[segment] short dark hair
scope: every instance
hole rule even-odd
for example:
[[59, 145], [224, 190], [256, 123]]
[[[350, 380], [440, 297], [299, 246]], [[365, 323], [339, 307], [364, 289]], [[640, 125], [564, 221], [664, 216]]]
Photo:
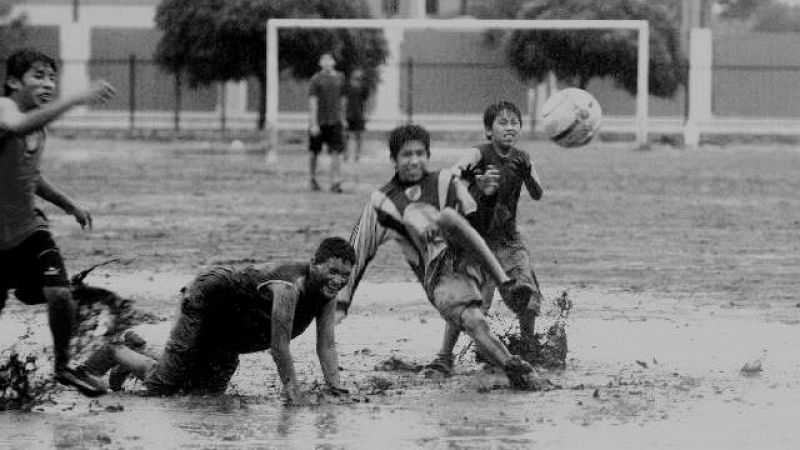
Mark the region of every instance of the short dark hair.
[[351, 264], [355, 263], [355, 252], [353, 246], [345, 239], [338, 237], [328, 237], [323, 240], [318, 247], [313, 258], [315, 263], [323, 263], [332, 258], [339, 258]]
[[425, 147], [426, 153], [430, 158], [430, 135], [426, 129], [419, 125], [411, 124], [407, 124], [395, 128], [390, 132], [388, 140], [391, 160], [395, 160], [401, 148], [409, 141], [419, 141], [423, 143]]
[[55, 60], [49, 56], [37, 50], [29, 48], [25, 48], [16, 51], [10, 55], [6, 62], [6, 72], [4, 88], [4, 95], [9, 96], [13, 91], [8, 84], [8, 79], [12, 77], [21, 80], [25, 73], [36, 63], [40, 62], [49, 65], [55, 71], [57, 71], [57, 66]]
[[[514, 114], [520, 122], [520, 126], [522, 126], [522, 115], [520, 110], [517, 105], [509, 101], [503, 100], [490, 105], [485, 110], [483, 119], [485, 130], [490, 130], [497, 116], [503, 111], [508, 111]], [[490, 135], [487, 132], [486, 139], [491, 139]]]

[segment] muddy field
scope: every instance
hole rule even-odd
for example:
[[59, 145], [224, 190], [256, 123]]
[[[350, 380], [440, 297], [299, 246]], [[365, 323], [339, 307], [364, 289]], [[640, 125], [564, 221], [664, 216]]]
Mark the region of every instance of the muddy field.
[[[449, 379], [402, 371], [375, 371], [375, 366], [393, 356], [414, 363], [425, 363], [437, 350], [444, 325], [427, 303], [394, 244], [384, 248], [373, 262], [348, 318], [337, 330], [344, 380], [355, 394], [347, 401], [323, 398], [312, 408], [281, 407], [277, 376], [269, 354], [247, 355], [227, 396], [157, 399], [116, 393], [93, 401], [59, 388], [31, 413], [0, 412], [0, 446], [15, 448], [409, 448], [799, 448], [800, 434], [793, 419], [800, 406], [800, 294], [800, 148], [789, 145], [708, 146], [691, 152], [662, 146], [641, 152], [624, 143], [596, 143], [588, 148], [567, 151], [539, 142], [527, 145], [547, 190], [542, 202], [522, 199], [519, 222], [534, 255], [537, 272], [547, 300], [566, 290], [575, 303], [567, 329], [570, 347], [566, 370], [543, 372], [556, 388], [545, 393], [508, 391], [505, 378], [475, 364], [468, 350]], [[275, 165], [267, 166], [259, 149], [232, 150], [220, 143], [50, 140], [44, 173], [92, 210], [96, 229], [83, 233], [72, 218], [49, 206], [46, 210], [71, 272], [114, 257], [123, 261], [97, 270], [86, 280], [135, 299], [139, 307], [165, 320], [141, 329], [154, 342], [162, 340], [175, 309], [177, 290], [201, 268], [220, 263], [306, 259], [322, 237], [330, 234], [347, 236], [370, 191], [392, 175], [387, 152], [380, 142], [369, 142], [362, 162], [346, 165], [345, 195], [308, 192], [305, 154], [301, 145], [286, 144]], [[0, 344], [32, 348], [50, 343], [43, 309], [10, 301], [0, 318]], [[310, 333], [293, 342], [293, 354], [309, 389], [321, 378]], [[435, 142], [432, 167], [443, 167], [458, 158], [458, 144]], [[496, 322], [501, 329], [511, 313], [497, 306]], [[763, 369], [741, 372], [747, 362]], [[538, 328], [546, 327], [553, 317], [544, 317]]]

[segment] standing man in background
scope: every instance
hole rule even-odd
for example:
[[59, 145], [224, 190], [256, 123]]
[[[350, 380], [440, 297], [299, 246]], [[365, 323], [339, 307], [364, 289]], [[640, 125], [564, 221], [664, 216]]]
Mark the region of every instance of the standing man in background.
[[[366, 120], [365, 115], [366, 104], [369, 97], [369, 89], [364, 79], [365, 75], [362, 69], [356, 68], [351, 73], [349, 82], [346, 89], [346, 114], [348, 137], [347, 142], [347, 146], [352, 148], [352, 155], [355, 162], [359, 161], [362, 150], [362, 137], [365, 127]], [[347, 148], [345, 152], [345, 160], [349, 160], [350, 148]]]
[[345, 82], [343, 73], [335, 71], [336, 61], [330, 53], [324, 53], [319, 60], [320, 70], [311, 78], [309, 88], [309, 115], [310, 187], [312, 191], [319, 191], [320, 187], [316, 177], [318, 158], [323, 144], [327, 145], [328, 151], [331, 157], [330, 173], [331, 179], [331, 191], [335, 193], [342, 193], [341, 180], [341, 164], [340, 160], [345, 144], [344, 132], [345, 90]]

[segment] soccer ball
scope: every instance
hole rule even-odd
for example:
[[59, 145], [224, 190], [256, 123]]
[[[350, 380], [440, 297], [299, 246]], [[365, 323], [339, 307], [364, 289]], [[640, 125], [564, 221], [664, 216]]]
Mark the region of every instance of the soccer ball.
[[544, 130], [549, 138], [560, 146], [569, 148], [583, 146], [590, 142], [598, 132], [600, 127], [602, 114], [601, 108], [598, 102], [589, 92], [576, 88], [567, 88], [557, 92], [548, 98], [543, 107], [542, 116]]

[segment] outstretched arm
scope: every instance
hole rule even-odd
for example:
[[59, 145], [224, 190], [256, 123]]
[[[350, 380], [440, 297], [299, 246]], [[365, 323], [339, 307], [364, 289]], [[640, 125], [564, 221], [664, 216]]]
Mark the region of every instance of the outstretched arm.
[[338, 354], [336, 350], [335, 335], [334, 331], [336, 319], [336, 301], [329, 301], [324, 308], [320, 315], [316, 318], [317, 330], [317, 338], [316, 349], [320, 364], [326, 383], [334, 393], [346, 393], [347, 391], [341, 385], [339, 374], [339, 369]]
[[96, 82], [87, 90], [66, 98], [54, 101], [25, 113], [20, 112], [12, 100], [3, 98], [3, 105], [0, 105], [0, 137], [7, 135], [23, 135], [44, 127], [58, 118], [73, 107], [83, 104], [92, 103], [105, 103], [115, 96], [116, 92], [112, 85], [102, 80]]
[[47, 179], [44, 175], [40, 175], [36, 190], [36, 194], [43, 199], [59, 207], [68, 214], [73, 215], [82, 228], [87, 228], [92, 229], [92, 219], [90, 213], [86, 210], [76, 205], [70, 198]]
[[259, 290], [270, 289], [272, 296], [271, 343], [271, 352], [277, 368], [283, 387], [283, 393], [289, 404], [298, 405], [306, 404], [306, 400], [300, 390], [290, 349], [290, 343], [296, 304], [298, 297], [297, 287], [288, 282], [272, 281], [259, 286]]

